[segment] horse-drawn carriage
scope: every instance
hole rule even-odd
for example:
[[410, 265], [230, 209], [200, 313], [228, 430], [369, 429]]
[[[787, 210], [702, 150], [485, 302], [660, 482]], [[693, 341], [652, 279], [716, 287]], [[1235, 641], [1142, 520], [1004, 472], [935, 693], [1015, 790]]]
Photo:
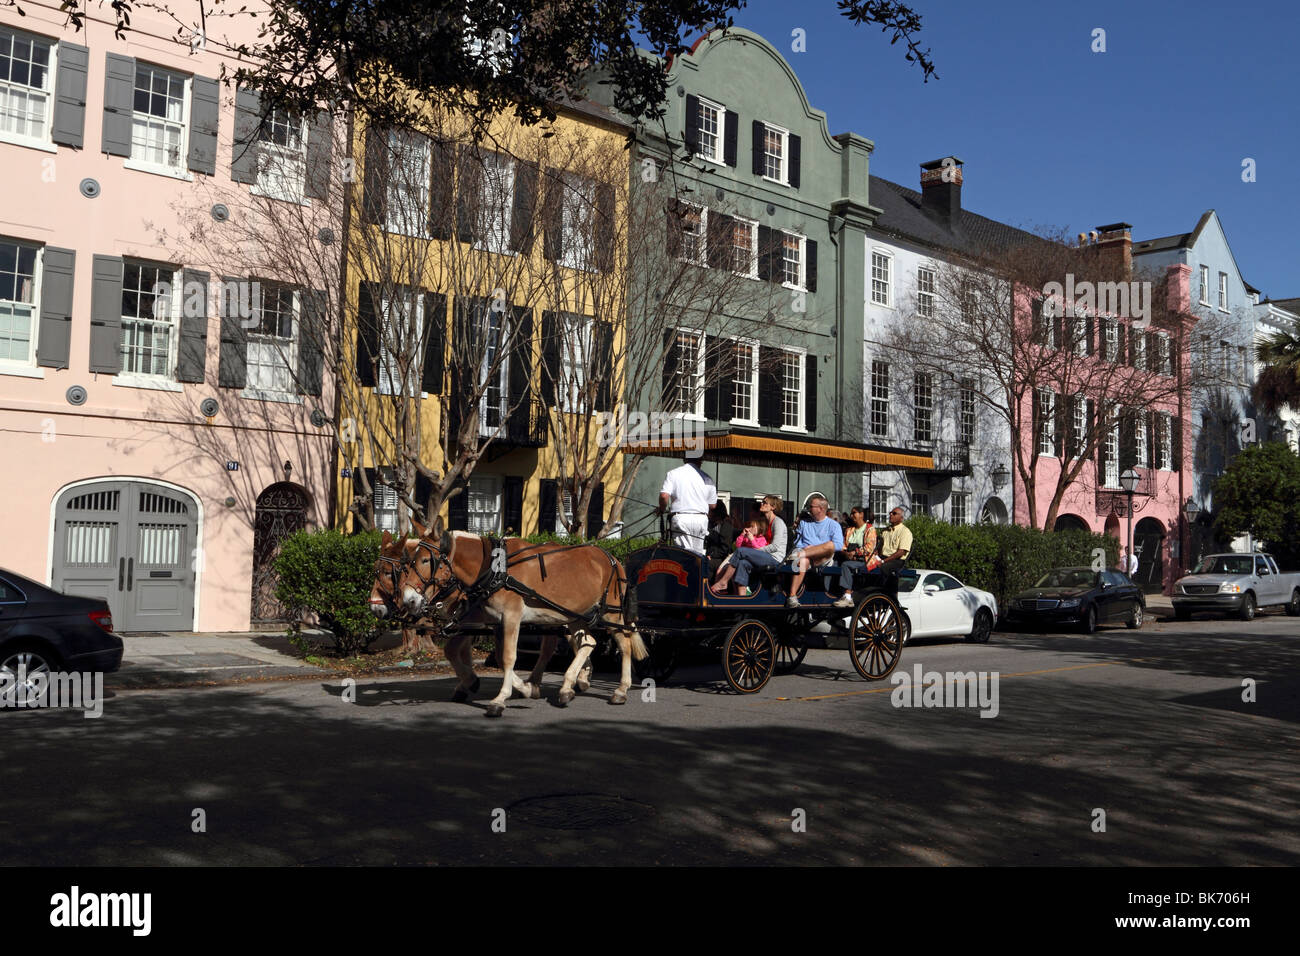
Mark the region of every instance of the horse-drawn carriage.
[[833, 634], [845, 638], [854, 669], [866, 680], [883, 680], [898, 665], [903, 645], [902, 615], [897, 602], [897, 573], [855, 572], [852, 609], [835, 607], [830, 588], [842, 573], [837, 566], [810, 569], [796, 609], [785, 606], [794, 569], [786, 565], [755, 571], [750, 583], [757, 585], [749, 596], [717, 595], [708, 587], [714, 569], [709, 558], [663, 542], [631, 553], [625, 563], [629, 585], [635, 589], [638, 630], [650, 654], [638, 667], [639, 675], [662, 681], [670, 677], [683, 653], [694, 646], [719, 650], [723, 673], [729, 685], [740, 694], [760, 691], [774, 675], [797, 670], [810, 647], [825, 647]]

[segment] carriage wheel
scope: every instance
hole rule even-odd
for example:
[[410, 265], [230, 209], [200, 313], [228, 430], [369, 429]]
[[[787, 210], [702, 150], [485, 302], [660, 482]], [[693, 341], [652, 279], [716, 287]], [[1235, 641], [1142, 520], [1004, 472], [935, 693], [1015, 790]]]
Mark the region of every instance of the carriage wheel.
[[639, 682], [647, 678], [652, 679], [657, 684], [666, 682], [678, 665], [680, 654], [679, 642], [675, 637], [663, 634], [649, 635], [643, 633], [643, 637], [649, 656], [639, 661], [633, 660], [633, 672], [635, 680]]
[[722, 664], [724, 675], [733, 689], [740, 693], [755, 693], [764, 687], [774, 672], [777, 652], [771, 632], [765, 625], [753, 620], [742, 620], [728, 634], [722, 646]]
[[902, 615], [896, 603], [886, 594], [876, 593], [867, 596], [859, 603], [854, 613], [850, 635], [850, 655], [855, 668], [864, 679], [871, 681], [882, 680], [892, 672], [901, 658], [903, 643]]
[[790, 634], [779, 634], [776, 639], [776, 652], [775, 673], [781, 675], [788, 674], [796, 670], [805, 658], [808, 648], [802, 640]]

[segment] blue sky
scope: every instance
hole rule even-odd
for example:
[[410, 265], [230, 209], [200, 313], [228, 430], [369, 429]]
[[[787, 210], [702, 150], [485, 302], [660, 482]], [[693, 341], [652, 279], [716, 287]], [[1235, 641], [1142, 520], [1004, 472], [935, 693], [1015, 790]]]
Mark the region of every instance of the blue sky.
[[[831, 132], [853, 131], [875, 141], [871, 172], [918, 189], [919, 163], [953, 153], [964, 159], [963, 207], [1022, 228], [1065, 227], [1072, 233], [1119, 221], [1133, 223], [1134, 240], [1190, 231], [1206, 208], [1216, 208], [1245, 279], [1273, 299], [1300, 296], [1300, 59], [1300, 6], [1286, 0], [1240, 0], [1234, 3], [1092, 0], [1088, 4], [1017, 0], [913, 0], [912, 7], [923, 16], [922, 49], [929, 45], [940, 78], [923, 85], [921, 72], [876, 28], [852, 25], [841, 17], [833, 0], [753, 0], [735, 15], [735, 23], [763, 35], [787, 56], [816, 108], [826, 111]], [[791, 30], [806, 30], [807, 53], [791, 53]], [[1242, 182], [1242, 161], [1249, 156], [1256, 161], [1256, 182]], [[1092, 53], [1092, 30], [1105, 29], [1106, 53]]]

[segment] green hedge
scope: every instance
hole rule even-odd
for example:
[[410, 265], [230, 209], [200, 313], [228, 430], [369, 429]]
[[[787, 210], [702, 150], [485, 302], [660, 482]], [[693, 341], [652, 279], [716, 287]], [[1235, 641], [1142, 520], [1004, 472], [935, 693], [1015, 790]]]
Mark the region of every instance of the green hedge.
[[607, 551], [618, 560], [624, 561], [628, 554], [638, 549], [658, 544], [658, 537], [621, 538], [613, 539], [607, 538], [588, 541], [577, 536], [546, 533], [539, 533], [525, 536], [524, 540], [533, 543], [555, 543], [563, 545], [572, 545], [593, 544]]
[[349, 656], [363, 650], [379, 636], [379, 621], [369, 609], [369, 599], [375, 580], [375, 566], [380, 549], [381, 533], [373, 531], [347, 535], [334, 530], [299, 531], [285, 539], [274, 563], [278, 577], [277, 596], [289, 612], [296, 631], [304, 612], [314, 612], [321, 626], [332, 632], [338, 653]]
[[994, 593], [1001, 611], [1012, 595], [1033, 585], [1046, 571], [1062, 566], [1093, 566], [1098, 548], [1105, 552], [1105, 568], [1115, 568], [1119, 557], [1119, 543], [1113, 536], [1081, 531], [1048, 532], [1016, 525], [953, 525], [924, 516], [914, 516], [906, 522], [914, 537], [914, 546], [907, 563], [912, 567], [944, 570], [968, 585]]

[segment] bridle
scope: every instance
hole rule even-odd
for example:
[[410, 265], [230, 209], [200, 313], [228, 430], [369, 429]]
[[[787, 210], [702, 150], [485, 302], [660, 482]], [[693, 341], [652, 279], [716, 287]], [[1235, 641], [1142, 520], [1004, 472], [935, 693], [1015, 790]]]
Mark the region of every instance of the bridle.
[[[427, 577], [422, 573], [418, 561], [414, 558], [410, 563], [410, 569], [419, 582], [419, 591], [425, 598], [426, 602], [432, 606], [435, 616], [440, 616], [441, 607], [454, 591], [461, 589], [461, 583], [455, 574], [450, 562], [445, 554], [422, 537], [416, 544], [416, 552], [423, 550], [428, 552], [429, 560], [433, 567], [431, 575]], [[436, 594], [430, 597], [428, 591], [435, 584], [438, 573], [444, 566], [447, 572], [447, 582], [440, 586]]]

